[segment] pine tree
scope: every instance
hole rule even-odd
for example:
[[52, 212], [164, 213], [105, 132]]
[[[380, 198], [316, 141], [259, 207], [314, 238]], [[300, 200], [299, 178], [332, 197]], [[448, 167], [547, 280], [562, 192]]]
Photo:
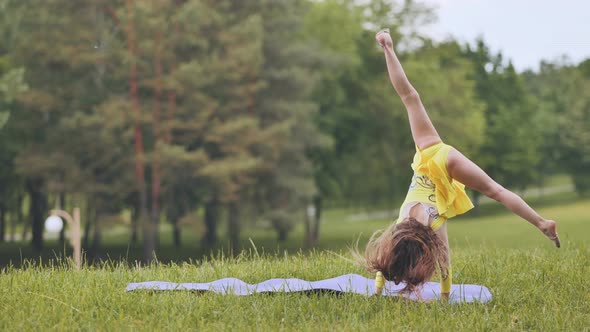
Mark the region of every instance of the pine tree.
[[[303, 15], [307, 5], [302, 1], [293, 1], [282, 5], [268, 3], [263, 13], [265, 35], [263, 48], [265, 61], [262, 67], [261, 78], [265, 83], [257, 97], [258, 102], [257, 113], [262, 123], [262, 129], [269, 135], [267, 145], [259, 147], [259, 151], [269, 151], [262, 154], [266, 165], [258, 177], [257, 190], [266, 203], [264, 218], [270, 221], [277, 232], [279, 241], [285, 240], [290, 230], [299, 222], [305, 220], [306, 206], [313, 203], [313, 199], [318, 193], [313, 174], [314, 169], [309, 154], [311, 150], [325, 147], [329, 142], [328, 138], [312, 123], [318, 109], [317, 104], [311, 100], [311, 95], [319, 77], [314, 72], [318, 65], [316, 60], [309, 61], [317, 53], [309, 39], [298, 38], [304, 28]], [[313, 242], [317, 242], [319, 234], [319, 223], [316, 223]]]
[[[88, 91], [84, 89], [92, 81], [97, 53], [92, 44], [92, 32], [86, 26], [91, 14], [87, 6], [78, 6], [67, 1], [51, 0], [39, 6], [20, 11], [19, 27], [11, 45], [10, 54], [16, 65], [26, 68], [25, 80], [31, 89], [18, 97], [18, 110], [14, 115], [10, 125], [15, 132], [19, 132], [18, 136], [13, 136], [20, 146], [15, 161], [16, 168], [23, 177], [31, 200], [30, 211], [32, 221], [33, 245], [37, 250], [41, 250], [43, 225], [47, 212], [47, 191], [64, 191], [64, 172], [55, 173], [51, 172], [58, 168], [64, 169], [70, 165], [66, 162], [61, 144], [69, 138], [61, 136], [60, 125], [62, 120], [77, 112], [86, 110], [88, 106], [96, 101], [95, 96], [91, 94], [79, 95]], [[24, 8], [20, 4], [14, 2], [11, 8], [17, 11]]]

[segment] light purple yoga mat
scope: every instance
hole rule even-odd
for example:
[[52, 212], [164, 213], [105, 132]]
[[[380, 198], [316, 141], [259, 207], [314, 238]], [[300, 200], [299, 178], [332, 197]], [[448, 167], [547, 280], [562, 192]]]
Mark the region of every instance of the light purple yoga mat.
[[[272, 279], [256, 284], [248, 284], [236, 278], [226, 278], [206, 283], [177, 283], [158, 281], [131, 283], [127, 285], [126, 291], [147, 290], [167, 291], [174, 290], [205, 291], [212, 291], [220, 294], [251, 295], [255, 293], [274, 292], [299, 292], [319, 290], [324, 290], [340, 292], [349, 292], [367, 296], [373, 295], [375, 290], [375, 281], [356, 274], [348, 274], [333, 278], [311, 282], [304, 280], [291, 278], [287, 279]], [[486, 286], [464, 284], [452, 286], [449, 302], [453, 303], [468, 302], [477, 302], [484, 303], [492, 300], [492, 295]], [[427, 282], [421, 290], [421, 295], [424, 300], [437, 299], [440, 295], [440, 283]], [[382, 296], [398, 296], [403, 284], [396, 285], [392, 282], [387, 281]], [[416, 295], [403, 294], [404, 297], [416, 300]]]

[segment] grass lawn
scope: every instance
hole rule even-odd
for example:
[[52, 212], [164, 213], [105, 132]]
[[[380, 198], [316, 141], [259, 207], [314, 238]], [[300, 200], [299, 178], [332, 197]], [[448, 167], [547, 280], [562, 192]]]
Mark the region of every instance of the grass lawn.
[[587, 216], [590, 200], [571, 200], [565, 199], [533, 202], [542, 214], [558, 221], [563, 248], [557, 249], [530, 225], [494, 206], [487, 207], [477, 216], [472, 214], [451, 220], [449, 225], [455, 283], [473, 283], [489, 286], [495, 300], [487, 304], [462, 304], [456, 305], [412, 303], [398, 299], [372, 298], [356, 295], [335, 296], [331, 295], [279, 294], [243, 297], [183, 292], [154, 293], [149, 291], [125, 293], [126, 283], [155, 280], [178, 282], [207, 282], [226, 277], [236, 277], [250, 283], [257, 283], [267, 279], [292, 277], [310, 280], [323, 279], [349, 273], [367, 274], [350, 260], [346, 247], [361, 235], [361, 243], [375, 229], [385, 227], [389, 221], [384, 219], [358, 222], [328, 214], [323, 226], [322, 247], [314, 252], [297, 252], [296, 247], [300, 242], [300, 230], [295, 230], [291, 241], [282, 245], [279, 250], [263, 232], [250, 234], [261, 256], [252, 249], [234, 259], [219, 257], [211, 260], [141, 267], [115, 262], [85, 268], [77, 273], [62, 261], [42, 268], [27, 262], [24, 268], [5, 267], [0, 274], [0, 330], [315, 330], [432, 330], [436, 331], [463, 330], [537, 330], [590, 331], [590, 247], [589, 240], [590, 220]]
[[590, 288], [588, 262], [589, 246], [580, 244], [571, 244], [559, 251], [544, 249], [535, 250], [484, 248], [470, 248], [454, 251], [454, 282], [477, 283], [489, 286], [495, 299], [489, 304], [464, 304], [456, 305], [412, 303], [398, 299], [372, 298], [356, 295], [333, 296], [327, 295], [280, 294], [243, 297], [193, 293], [184, 291], [161, 293], [150, 292], [124, 293], [124, 287], [130, 282], [157, 280], [180, 282], [203, 282], [231, 276], [253, 283], [276, 277], [296, 277], [309, 280], [318, 280], [352, 272], [364, 273], [352, 263], [326, 251], [309, 254], [267, 257], [243, 256], [235, 260], [217, 260], [201, 264], [188, 264], [142, 268], [112, 265], [85, 269], [78, 273], [62, 267], [5, 270], [0, 277], [1, 330], [240, 330], [441, 330], [545, 330], [581, 331], [589, 329], [590, 307]]

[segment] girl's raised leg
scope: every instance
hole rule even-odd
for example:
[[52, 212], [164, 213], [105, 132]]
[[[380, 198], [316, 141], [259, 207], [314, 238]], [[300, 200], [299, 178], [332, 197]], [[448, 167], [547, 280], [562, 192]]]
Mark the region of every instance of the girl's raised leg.
[[405, 106], [407, 111], [413, 138], [416, 145], [419, 149], [423, 149], [431, 145], [442, 142], [421, 101], [418, 93], [408, 80], [400, 62], [397, 57], [393, 48], [393, 42], [387, 30], [383, 30], [376, 34], [376, 40], [383, 49], [386, 60], [390, 80], [395, 90], [400, 97]]

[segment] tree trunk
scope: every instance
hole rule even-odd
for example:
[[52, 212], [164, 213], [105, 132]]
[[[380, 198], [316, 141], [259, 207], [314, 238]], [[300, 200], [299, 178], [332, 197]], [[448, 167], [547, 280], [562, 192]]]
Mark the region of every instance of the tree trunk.
[[180, 248], [181, 246], [181, 231], [180, 226], [178, 222], [178, 220], [175, 220], [173, 224], [173, 241], [175, 248]]
[[0, 207], [0, 242], [4, 242], [5, 240], [6, 221], [6, 217], [5, 208], [1, 206]]
[[154, 92], [154, 110], [152, 116], [152, 123], [155, 139], [155, 145], [153, 151], [152, 170], [151, 213], [151, 221], [154, 229], [153, 233], [154, 239], [149, 239], [154, 242], [154, 251], [158, 243], [159, 231], [159, 224], [160, 208], [159, 199], [161, 187], [160, 160], [159, 162], [158, 144], [162, 141], [159, 124], [160, 120], [162, 93], [163, 88], [162, 77], [161, 45], [162, 41], [162, 31], [156, 31], [155, 42], [154, 69], [156, 77], [156, 82]]
[[138, 212], [140, 208], [136, 206], [132, 209], [131, 213], [130, 236], [130, 241], [132, 245], [133, 245], [137, 244], [138, 240], [138, 220], [139, 216]]
[[239, 209], [239, 205], [237, 202], [233, 202], [228, 205], [228, 228], [229, 248], [231, 255], [238, 255], [239, 238], [240, 234]]
[[[59, 203], [57, 206], [57, 208], [66, 210], [65, 209], [66, 207], [65, 200], [65, 195], [62, 191], [59, 195]], [[59, 234], [59, 238], [60, 246], [61, 247], [63, 248], [65, 243], [65, 231], [66, 227], [63, 227]]]
[[89, 257], [90, 257], [92, 261], [100, 261], [101, 255], [101, 241], [102, 239], [101, 228], [99, 224], [99, 220], [98, 216], [95, 216], [93, 224], [94, 224], [92, 245], [91, 246], [89, 250]]
[[[164, 139], [167, 144], [171, 144], [172, 141], [171, 124], [175, 114], [176, 106], [176, 91], [173, 89], [168, 91], [167, 96], [167, 110], [165, 126], [164, 133]], [[178, 223], [178, 217], [173, 222], [173, 241], [176, 248], [181, 248], [181, 231], [180, 226]], [[170, 71], [172, 75], [176, 70], [176, 59], [172, 59]], [[175, 33], [178, 34], [179, 32], [179, 27], [177, 22], [175, 25]], [[178, 2], [174, 4], [178, 6]]]
[[140, 189], [140, 202], [141, 206], [140, 211], [140, 222], [143, 223], [143, 261], [148, 264], [154, 261], [154, 253], [156, 246], [154, 234], [155, 234], [155, 230], [151, 221], [147, 217], [147, 195], [144, 182], [144, 185], [142, 189]]
[[[165, 128], [165, 133], [164, 138], [166, 143], [170, 144], [172, 141], [171, 123], [175, 115], [176, 107], [176, 90], [172, 89], [168, 91], [167, 98], [167, 112]], [[176, 71], [177, 67], [177, 61], [174, 52], [173, 53], [171, 61], [170, 73], [173, 75]], [[175, 35], [179, 35], [180, 31], [178, 22], [176, 21], [174, 31]], [[175, 5], [179, 7], [179, 1], [175, 1]], [[176, 36], [172, 36], [173, 39]]]
[[82, 243], [82, 247], [87, 248], [89, 247], [91, 230], [94, 223], [94, 219], [93, 209], [87, 206], [86, 211], [86, 215], [84, 219], [85, 219], [84, 232]]
[[39, 180], [30, 180], [27, 185], [31, 200], [30, 205], [30, 212], [32, 236], [32, 246], [35, 251], [40, 252], [43, 247], [43, 236], [44, 220], [48, 213], [48, 205], [47, 198], [41, 191], [42, 182]]
[[[13, 213], [11, 217], [10, 228], [10, 241], [14, 243], [16, 236], [16, 230], [17, 222], [21, 221], [22, 223], [23, 219], [22, 208], [23, 199], [23, 195], [22, 194], [18, 194], [17, 202], [16, 207], [15, 213]], [[25, 223], [23, 222], [23, 229]]]
[[182, 200], [177, 199], [173, 196], [171, 196], [171, 202], [174, 202], [174, 206], [169, 206], [166, 210], [166, 218], [170, 223], [173, 228], [172, 237], [173, 243], [176, 249], [181, 247], [181, 230], [179, 222], [181, 217], [185, 212], [184, 204], [180, 203]]
[[305, 243], [307, 248], [312, 248], [318, 245], [319, 241], [319, 231], [321, 218], [322, 206], [322, 201], [321, 196], [316, 196], [313, 201], [313, 205], [308, 209], [311, 209], [307, 211], [306, 218], [305, 229], [306, 239]]
[[135, 37], [134, 15], [135, 7], [134, 0], [126, 0], [127, 20], [127, 24], [126, 33], [128, 50], [131, 61], [129, 72], [129, 94], [131, 103], [131, 107], [134, 118], [135, 167], [135, 173], [137, 182], [139, 198], [139, 218], [144, 226], [143, 260], [147, 263], [153, 262], [155, 245], [154, 230], [151, 224], [147, 219], [148, 214], [147, 203], [147, 194], [145, 176], [145, 169], [143, 161], [144, 156], [143, 139], [141, 124], [141, 112], [138, 93], [137, 56], [137, 49]]
[[202, 240], [203, 249], [207, 251], [212, 249], [217, 243], [217, 226], [219, 222], [220, 214], [220, 204], [218, 200], [214, 197], [209, 201], [205, 205], [205, 217], [204, 215], [205, 231]]
[[319, 235], [321, 219], [322, 209], [322, 199], [319, 195], [314, 198], [315, 214], [313, 221], [314, 221], [312, 233], [313, 239], [313, 245], [316, 246], [319, 244]]
[[288, 237], [288, 233], [289, 233], [286, 228], [279, 228], [277, 229], [278, 237], [278, 242], [282, 242], [281, 243], [286, 241]]
[[308, 248], [312, 248], [313, 246], [312, 235], [311, 231], [312, 227], [311, 228], [312, 220], [313, 216], [311, 216], [306, 210], [305, 216], [304, 233], [304, 237], [305, 247]]
[[27, 237], [27, 235], [30, 229], [31, 221], [30, 207], [29, 206], [28, 214], [22, 219], [23, 223], [23, 227], [22, 231], [21, 236], [22, 241], [26, 241]]
[[[150, 244], [152, 255], [154, 255], [158, 245], [159, 241], [159, 225], [160, 209], [159, 204], [160, 180], [158, 160], [154, 160], [152, 170], [152, 181], [151, 204], [151, 211], [149, 223], [150, 223], [150, 228], [149, 239], [144, 239], [144, 241], [150, 242]], [[153, 157], [156, 159], [158, 158], [155, 156]]]

